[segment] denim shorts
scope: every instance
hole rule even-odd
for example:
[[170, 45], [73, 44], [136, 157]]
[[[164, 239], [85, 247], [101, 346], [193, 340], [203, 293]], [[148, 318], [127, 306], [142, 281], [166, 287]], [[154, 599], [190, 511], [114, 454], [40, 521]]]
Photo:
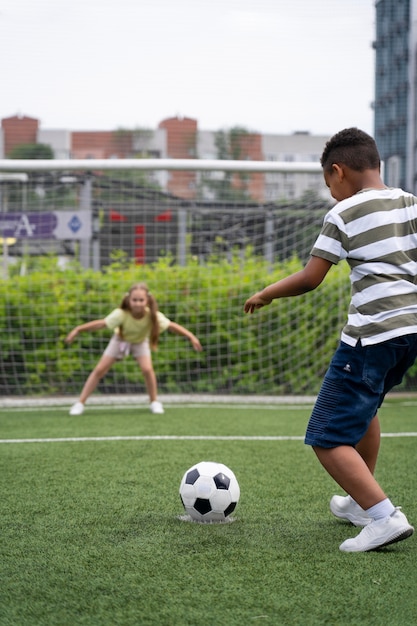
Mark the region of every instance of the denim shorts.
[[324, 379], [308, 424], [305, 439], [307, 445], [329, 448], [345, 445], [355, 446], [363, 437], [382, 403], [386, 393], [401, 382], [405, 373], [414, 362], [417, 356], [417, 333], [402, 336], [374, 345], [362, 346], [360, 340], [354, 347], [342, 342], [336, 351]]

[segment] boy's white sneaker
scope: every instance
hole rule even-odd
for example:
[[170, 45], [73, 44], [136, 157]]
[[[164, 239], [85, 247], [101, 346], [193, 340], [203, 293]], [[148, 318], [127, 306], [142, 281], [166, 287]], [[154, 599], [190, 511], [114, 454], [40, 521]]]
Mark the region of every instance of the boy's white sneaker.
[[150, 405], [150, 411], [154, 414], [162, 414], [164, 413], [164, 409], [162, 403], [158, 401], [152, 401]]
[[367, 525], [373, 520], [349, 495], [343, 496], [334, 495], [330, 501], [330, 510], [336, 517], [350, 521], [353, 525], [362, 527]]
[[83, 403], [79, 401], [72, 406], [69, 412], [69, 413], [71, 416], [75, 416], [83, 414], [85, 408]]
[[340, 546], [340, 550], [346, 552], [364, 552], [374, 550], [408, 538], [413, 534], [414, 528], [409, 524], [405, 515], [397, 507], [394, 512], [389, 516], [380, 520], [374, 520], [364, 527], [357, 537], [345, 540]]

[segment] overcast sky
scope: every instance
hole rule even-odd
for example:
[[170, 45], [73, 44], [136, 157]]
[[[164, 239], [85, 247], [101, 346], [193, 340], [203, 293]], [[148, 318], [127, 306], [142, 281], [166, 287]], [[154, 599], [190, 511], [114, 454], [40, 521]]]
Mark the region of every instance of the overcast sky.
[[216, 130], [242, 126], [249, 130], [277, 134], [305, 130], [315, 134], [329, 135], [347, 126], [357, 126], [373, 135], [374, 64], [375, 12], [373, 0], [0, 0], [0, 118], [20, 114], [38, 118], [43, 129], [100, 130], [155, 128], [162, 119], [179, 115], [197, 119], [200, 130]]

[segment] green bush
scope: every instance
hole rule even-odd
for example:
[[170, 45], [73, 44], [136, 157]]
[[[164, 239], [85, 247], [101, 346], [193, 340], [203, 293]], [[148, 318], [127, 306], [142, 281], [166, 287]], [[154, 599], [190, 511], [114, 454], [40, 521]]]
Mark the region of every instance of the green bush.
[[[349, 299], [348, 267], [344, 264], [334, 267], [318, 289], [303, 296], [278, 301], [252, 315], [244, 315], [243, 303], [255, 291], [301, 268], [301, 261], [294, 259], [270, 266], [262, 259], [254, 258], [248, 249], [245, 259], [238, 255], [230, 261], [215, 258], [204, 266], [191, 259], [185, 267], [173, 265], [171, 258], [163, 258], [153, 265], [140, 266], [115, 263], [103, 273], [74, 266], [64, 271], [57, 270], [52, 260], [28, 275], [0, 281], [0, 329], [3, 339], [0, 360], [0, 389], [3, 394], [77, 394], [86, 377], [96, 363], [109, 339], [109, 332], [82, 333], [70, 347], [63, 340], [74, 326], [93, 319], [102, 318], [120, 304], [123, 294], [136, 282], [145, 281], [156, 297], [160, 309], [172, 320], [187, 327], [199, 337], [205, 352], [196, 353], [185, 339], [167, 332], [161, 336], [159, 349], [153, 356], [160, 392], [179, 393], [221, 393], [316, 394], [338, 340], [345, 320]], [[145, 388], [136, 363], [130, 358], [115, 366], [100, 384], [100, 392], [143, 392]], [[408, 380], [414, 381], [413, 369]]]

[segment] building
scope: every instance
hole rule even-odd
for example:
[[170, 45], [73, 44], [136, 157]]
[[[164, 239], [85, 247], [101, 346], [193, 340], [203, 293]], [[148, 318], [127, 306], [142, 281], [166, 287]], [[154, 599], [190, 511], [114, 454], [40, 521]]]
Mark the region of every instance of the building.
[[0, 147], [2, 148], [3, 154], [5, 157], [12, 152], [14, 148], [19, 145], [28, 144], [40, 143], [38, 140], [39, 120], [30, 117], [19, 115], [1, 119], [1, 128], [2, 134]]
[[[197, 122], [194, 118], [176, 117], [161, 121], [158, 127], [159, 130], [165, 131], [166, 141], [166, 158], [175, 159], [197, 159]], [[192, 171], [172, 171], [168, 172], [167, 189], [168, 192], [185, 199], [193, 199], [196, 194], [196, 174]]]
[[[311, 135], [310, 133], [301, 131], [290, 135], [262, 135], [262, 152], [266, 161], [294, 162], [319, 162], [324, 145], [329, 138], [328, 136]], [[277, 172], [265, 174], [265, 201], [270, 202], [279, 199], [293, 199], [299, 197], [305, 192], [311, 192], [319, 196], [328, 197], [328, 192], [324, 190], [323, 174], [313, 174], [295, 173], [291, 174]]]
[[[218, 160], [226, 159], [233, 160], [265, 161], [261, 134], [248, 131], [242, 128], [235, 128], [230, 130], [210, 131], [199, 131], [197, 138], [197, 154], [199, 159]], [[248, 174], [237, 173], [232, 175], [219, 171], [197, 175], [196, 182], [200, 196], [204, 199], [215, 199], [216, 189], [229, 180], [230, 190], [235, 192], [236, 197], [242, 195], [260, 202], [265, 202], [265, 174], [261, 172]]]
[[374, 135], [384, 164], [384, 179], [389, 186], [398, 186], [417, 192], [416, 127], [416, 96], [417, 80], [416, 65], [417, 43], [417, 0], [376, 0], [376, 38], [373, 45], [376, 54], [375, 65]]
[[63, 160], [71, 158], [71, 145], [72, 133], [68, 130], [46, 130], [39, 128], [37, 136], [37, 142], [41, 144], [49, 145], [53, 151], [55, 159], [63, 159]]
[[[144, 129], [104, 131], [78, 131], [41, 129], [38, 119], [17, 115], [2, 120], [0, 136], [0, 158], [6, 158], [16, 145], [27, 143], [42, 143], [50, 146], [56, 159], [164, 158], [173, 159], [220, 159], [293, 162], [318, 162], [327, 136], [314, 136], [307, 132], [299, 132], [289, 135], [265, 135], [239, 128], [215, 131], [200, 130], [196, 119], [184, 117], [173, 117], [161, 121], [156, 129]], [[258, 172], [229, 174], [221, 171], [205, 173], [194, 171], [153, 171], [148, 179], [170, 194], [188, 200], [213, 200], [217, 199], [238, 200], [245, 198], [261, 203], [295, 199], [309, 192], [327, 199], [329, 195], [321, 174], [271, 173]]]

